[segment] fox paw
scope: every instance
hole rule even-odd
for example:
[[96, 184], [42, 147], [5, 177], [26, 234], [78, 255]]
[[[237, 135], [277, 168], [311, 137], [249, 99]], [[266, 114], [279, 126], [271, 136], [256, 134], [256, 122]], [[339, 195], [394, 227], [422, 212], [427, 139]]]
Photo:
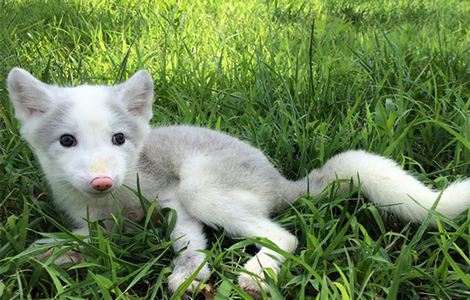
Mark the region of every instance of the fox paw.
[[[146, 215], [144, 210], [140, 207], [128, 207], [125, 213], [125, 217], [131, 221], [136, 222], [141, 222], [145, 219]], [[159, 214], [155, 211], [152, 212], [151, 219], [152, 223], [156, 225], [160, 222]]]
[[238, 279], [238, 283], [241, 289], [242, 289], [251, 296], [255, 299], [260, 299], [261, 297], [260, 290], [265, 290], [267, 289], [266, 285], [264, 281], [264, 274], [258, 274], [259, 277], [245, 273], [243, 273], [239, 275]]
[[[261, 290], [266, 291], [268, 290], [265, 280], [265, 276], [264, 269], [256, 258], [250, 259], [245, 266], [246, 272], [241, 273], [238, 278], [238, 283], [241, 288], [251, 296], [256, 299], [261, 299]], [[280, 268], [275, 264], [271, 264], [270, 268], [276, 275]]]
[[145, 213], [141, 207], [130, 207], [132, 208], [128, 208], [125, 215], [126, 218], [134, 222], [141, 222], [145, 217]]
[[[73, 250], [70, 250], [59, 256], [54, 260], [54, 264], [58, 265], [69, 264], [67, 263], [76, 264], [83, 262], [84, 260], [81, 255], [77, 252]], [[46, 260], [49, 257], [54, 253], [54, 248], [49, 248], [47, 251], [35, 257], [39, 260], [42, 261]]]
[[[175, 292], [186, 280], [192, 276], [196, 269], [188, 268], [186, 269], [182, 267], [177, 267], [168, 278], [168, 285], [171, 292]], [[191, 293], [203, 282], [208, 279], [210, 274], [210, 270], [208, 266], [204, 264], [204, 266], [199, 272], [196, 277], [187, 288], [186, 291], [187, 293]]]

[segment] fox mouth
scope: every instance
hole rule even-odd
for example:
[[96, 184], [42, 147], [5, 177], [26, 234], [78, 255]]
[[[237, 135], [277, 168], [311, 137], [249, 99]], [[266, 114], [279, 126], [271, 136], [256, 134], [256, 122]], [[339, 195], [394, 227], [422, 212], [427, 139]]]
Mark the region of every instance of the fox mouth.
[[94, 198], [103, 198], [110, 195], [111, 194], [116, 190], [114, 189], [115, 188], [103, 191], [102, 191], [91, 190], [83, 191], [86, 195], [91, 196]]

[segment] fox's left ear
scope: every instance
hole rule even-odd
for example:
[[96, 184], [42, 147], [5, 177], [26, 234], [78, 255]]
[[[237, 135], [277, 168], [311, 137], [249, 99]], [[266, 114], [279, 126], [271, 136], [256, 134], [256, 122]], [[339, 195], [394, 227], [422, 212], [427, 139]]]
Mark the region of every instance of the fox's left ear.
[[35, 78], [35, 77], [25, 70], [20, 68], [13, 68], [9, 73], [7, 80], [7, 82], [10, 99], [14, 106], [16, 118], [23, 123], [33, 118], [39, 117], [47, 112], [53, 104], [54, 99], [53, 87], [46, 84]]
[[138, 117], [142, 117], [148, 121], [152, 116], [153, 91], [154, 87], [153, 80], [150, 74], [144, 70], [140, 70], [125, 82], [115, 86], [118, 90], [118, 97], [124, 102], [129, 113]]

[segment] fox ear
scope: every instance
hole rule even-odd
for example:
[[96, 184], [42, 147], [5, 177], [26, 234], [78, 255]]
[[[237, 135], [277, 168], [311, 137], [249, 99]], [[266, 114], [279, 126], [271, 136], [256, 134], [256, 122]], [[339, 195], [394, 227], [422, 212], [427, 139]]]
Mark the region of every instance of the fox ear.
[[153, 90], [154, 86], [152, 77], [146, 70], [141, 70], [136, 73], [129, 79], [125, 82], [117, 86], [118, 90], [119, 96], [124, 102], [129, 113], [135, 116], [141, 117], [147, 119], [145, 120], [150, 120], [152, 116]]
[[13, 68], [9, 73], [7, 80], [8, 89], [11, 101], [14, 105], [16, 118], [22, 122], [24, 122], [28, 120], [42, 115], [47, 112], [53, 101], [53, 93], [51, 87], [37, 79], [35, 77], [25, 70], [20, 68]]

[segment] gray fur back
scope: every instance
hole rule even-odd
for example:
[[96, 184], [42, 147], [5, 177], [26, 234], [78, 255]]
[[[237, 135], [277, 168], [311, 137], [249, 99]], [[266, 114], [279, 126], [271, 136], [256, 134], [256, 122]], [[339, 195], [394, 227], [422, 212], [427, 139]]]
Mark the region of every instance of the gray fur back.
[[238, 188], [254, 192], [270, 200], [272, 204], [271, 209], [276, 210], [295, 200], [306, 188], [301, 187], [299, 183], [292, 182], [284, 178], [261, 151], [250, 145], [236, 138], [226, 134], [203, 128], [187, 126], [170, 126], [152, 129], [146, 142], [139, 161], [139, 171], [152, 178], [152, 184], [159, 190], [165, 191], [177, 188], [180, 180], [180, 171], [185, 161], [197, 155], [203, 155], [209, 157], [211, 162], [207, 167], [209, 172], [214, 175], [220, 185], [232, 188]]

